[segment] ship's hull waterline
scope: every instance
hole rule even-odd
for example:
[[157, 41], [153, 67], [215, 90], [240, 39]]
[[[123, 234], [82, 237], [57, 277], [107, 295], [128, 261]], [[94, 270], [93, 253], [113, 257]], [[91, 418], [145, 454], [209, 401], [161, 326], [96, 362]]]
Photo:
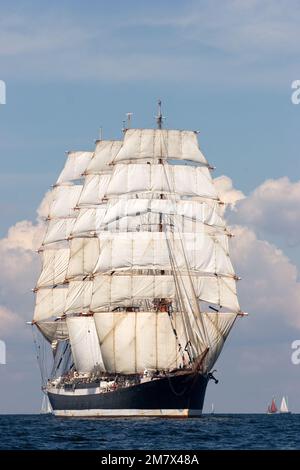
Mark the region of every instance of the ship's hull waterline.
[[198, 374], [185, 374], [167, 377], [116, 390], [103, 393], [99, 388], [89, 386], [83, 387], [83, 383], [79, 388], [72, 390], [66, 390], [62, 388], [49, 389], [48, 394], [54, 415], [64, 417], [164, 417], [183, 418], [201, 416], [208, 379], [206, 375]]

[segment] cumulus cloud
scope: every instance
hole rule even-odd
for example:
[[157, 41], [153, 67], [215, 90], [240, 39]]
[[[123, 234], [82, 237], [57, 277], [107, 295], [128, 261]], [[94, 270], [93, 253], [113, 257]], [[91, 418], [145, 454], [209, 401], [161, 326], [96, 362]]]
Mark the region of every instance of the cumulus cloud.
[[233, 183], [230, 177], [223, 175], [222, 176], [215, 178], [214, 181], [215, 186], [222, 202], [229, 205], [231, 209], [235, 208], [237, 202], [245, 198], [245, 196], [242, 191], [238, 190], [233, 187]]
[[12, 311], [5, 307], [1, 306], [0, 307], [0, 324], [1, 338], [5, 337], [16, 331], [16, 330], [22, 326], [22, 324], [21, 317]]
[[265, 236], [272, 235], [278, 235], [282, 237], [291, 245], [299, 244], [300, 240], [300, 181], [291, 182], [288, 177], [284, 177], [277, 179], [271, 179], [267, 180], [253, 191], [248, 197], [238, 202], [236, 206], [236, 211], [230, 215], [230, 220], [235, 223], [248, 226], [257, 232], [264, 234]]
[[[297, 268], [282, 251], [272, 244], [265, 240], [259, 240], [253, 230], [242, 226], [234, 226], [233, 229], [235, 236], [232, 242], [231, 256], [237, 272], [242, 277], [242, 281], [238, 283], [238, 289], [240, 296], [242, 308], [262, 320], [260, 323], [267, 325], [283, 324], [287, 323], [297, 328], [300, 328], [300, 284], [298, 281], [299, 274]], [[257, 326], [257, 320], [253, 324]]]
[[31, 319], [33, 308], [33, 295], [31, 291], [35, 284], [40, 265], [39, 257], [36, 251], [40, 246], [45, 228], [44, 222], [42, 218], [47, 212], [47, 206], [49, 202], [49, 194], [47, 193], [38, 210], [38, 217], [36, 223], [26, 220], [18, 222], [8, 230], [7, 236], [0, 240], [0, 257], [1, 261], [0, 280], [0, 331], [2, 336], [8, 334], [13, 330], [17, 330], [22, 331], [26, 321]]
[[[243, 280], [237, 284], [242, 309], [254, 315], [254, 320], [249, 323], [259, 330], [265, 321], [270, 321], [274, 327], [285, 324], [300, 328], [300, 294], [299, 271], [296, 265], [274, 244], [268, 241], [268, 236], [275, 233], [292, 240], [299, 240], [300, 226], [300, 182], [293, 183], [286, 177], [275, 180], [267, 180], [257, 188], [247, 197], [240, 191], [234, 188], [232, 181], [228, 176], [222, 176], [214, 180], [220, 197], [227, 205], [226, 217], [231, 225], [231, 230], [235, 236], [231, 242], [231, 257], [237, 273]], [[263, 230], [265, 236], [261, 239], [260, 235]]]

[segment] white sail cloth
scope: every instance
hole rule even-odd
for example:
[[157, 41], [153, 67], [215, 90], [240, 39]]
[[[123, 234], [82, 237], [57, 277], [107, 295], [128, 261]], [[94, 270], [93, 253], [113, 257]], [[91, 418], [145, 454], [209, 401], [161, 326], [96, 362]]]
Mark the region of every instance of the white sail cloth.
[[67, 327], [66, 322], [65, 320], [61, 320], [53, 321], [46, 320], [46, 321], [37, 322], [37, 326], [45, 338], [51, 343], [56, 340], [57, 341], [63, 341], [67, 339], [68, 339], [69, 335]]
[[63, 218], [72, 217], [76, 216], [76, 206], [81, 192], [83, 187], [82, 185], [69, 185], [67, 186], [57, 186], [53, 188], [52, 195], [52, 202], [50, 206], [49, 213], [49, 218]]
[[[95, 324], [100, 342], [102, 355], [106, 371], [126, 374], [135, 373], [141, 373], [146, 369], [172, 370], [182, 365], [182, 358], [179, 348], [179, 343], [184, 350], [187, 342], [181, 313], [174, 313], [171, 320], [166, 312], [103, 312], [94, 314]], [[221, 350], [228, 334], [236, 317], [236, 314], [228, 313], [217, 314], [213, 313], [203, 313], [202, 318], [207, 328], [208, 335], [211, 352], [208, 352], [206, 362], [207, 371], [210, 370]], [[177, 331], [178, 341], [176, 339], [173, 328]], [[184, 353], [186, 364], [188, 360], [186, 353]], [[198, 355], [204, 352], [200, 349]]]
[[67, 240], [70, 236], [76, 220], [75, 218], [69, 218], [63, 219], [57, 218], [59, 219], [53, 219], [49, 221], [44, 239], [42, 245], [46, 245], [60, 241]]
[[204, 367], [207, 372], [212, 368], [220, 354], [226, 339], [237, 317], [237, 313], [218, 312], [220, 313], [202, 313], [204, 320], [207, 334], [209, 350], [205, 358]]
[[[125, 307], [134, 305], [138, 306], [140, 300], [152, 300], [156, 298], [165, 298], [174, 300], [178, 297], [174, 280], [173, 275], [123, 275], [117, 276], [101, 275], [95, 277], [93, 281], [71, 281], [70, 283], [66, 300], [65, 313], [80, 313], [97, 312], [109, 307], [113, 307], [119, 305]], [[233, 278], [224, 278], [213, 276], [191, 276], [194, 291], [198, 300], [203, 301], [221, 306], [233, 312], [239, 312], [240, 308], [237, 298], [235, 282]], [[182, 275], [185, 287], [189, 285], [187, 277]], [[187, 295], [192, 299], [192, 287], [187, 290]]]
[[79, 277], [81, 278], [87, 275], [92, 274], [95, 268], [99, 255], [99, 247], [100, 243], [98, 238], [73, 238], [70, 242], [70, 255], [66, 278], [71, 279], [75, 277]]
[[[95, 322], [98, 335], [100, 342], [102, 355], [106, 370], [110, 372], [123, 373], [127, 374], [134, 373], [142, 373], [145, 369], [164, 370], [170, 370], [179, 366], [182, 362], [179, 351], [179, 347], [174, 334], [168, 314], [164, 312], [103, 312], [94, 315]], [[183, 348], [185, 347], [187, 341], [184, 335], [184, 330], [181, 316], [175, 314], [174, 319], [174, 325]]]
[[108, 169], [109, 172], [104, 174], [95, 174], [97, 175], [92, 174], [86, 176], [84, 186], [78, 202], [78, 206], [101, 204], [106, 195], [107, 190], [111, 177], [111, 169]]
[[54, 318], [61, 316], [64, 313], [66, 297], [68, 288], [64, 286], [63, 287], [49, 288], [42, 288], [37, 291], [36, 296], [36, 303], [33, 318], [34, 322], [39, 322], [53, 317]]
[[100, 204], [99, 206], [93, 207], [81, 207], [72, 231], [72, 237], [78, 237], [86, 235], [93, 234], [102, 227], [105, 214], [107, 210], [107, 204]]
[[149, 129], [128, 129], [125, 133], [124, 140], [124, 144], [112, 162], [117, 163], [127, 161], [127, 162], [139, 160], [167, 159], [188, 160], [207, 165], [207, 162], [198, 145], [197, 134], [192, 131]]
[[197, 224], [202, 224], [224, 230], [225, 226], [224, 222], [219, 214], [219, 206], [217, 202], [212, 202], [212, 204], [202, 201], [183, 200], [175, 201], [164, 199], [112, 199], [108, 203], [93, 207], [81, 208], [72, 231], [72, 236], [81, 236], [94, 234], [102, 230], [107, 229], [111, 231], [135, 231], [139, 230], [154, 231], [158, 230], [157, 225], [161, 222], [165, 225], [171, 225], [175, 227], [175, 231], [192, 232], [203, 231], [206, 227], [198, 227]]
[[42, 255], [43, 261], [42, 270], [39, 278], [37, 282], [37, 288], [52, 286], [63, 283], [65, 280], [69, 262], [70, 248], [61, 248], [59, 249], [46, 249], [42, 251]]
[[97, 174], [102, 172], [108, 170], [108, 163], [115, 158], [121, 147], [124, 141], [120, 141], [110, 140], [112, 141], [104, 140], [98, 140], [96, 143], [96, 147], [92, 158], [86, 169], [86, 174]]
[[[208, 169], [204, 167], [197, 167], [181, 165], [146, 164], [141, 163], [139, 164], [119, 164], [115, 166], [109, 183], [105, 192], [107, 197], [112, 197], [132, 193], [143, 193], [148, 192], [155, 193], [169, 193], [184, 196], [195, 196], [215, 199], [218, 200], [218, 195], [213, 183]], [[96, 176], [92, 176], [95, 180], [95, 188], [97, 183]], [[93, 196], [95, 199], [95, 189], [93, 189]], [[101, 184], [101, 192], [103, 192], [102, 188]]]
[[98, 338], [93, 317], [77, 316], [79, 317], [68, 317], [66, 321], [68, 329], [72, 353], [74, 359], [76, 370], [80, 373], [90, 373], [96, 370], [104, 371], [105, 370]]
[[56, 184], [59, 185], [71, 182], [69, 181], [80, 179], [85, 171], [93, 155], [93, 152], [81, 151], [73, 151], [67, 153], [67, 160], [64, 167], [57, 180]]
[[104, 224], [108, 224], [117, 220], [123, 217], [139, 215], [140, 214], [149, 213], [178, 216], [200, 221], [206, 224], [223, 228], [225, 225], [223, 220], [219, 213], [219, 204], [213, 200], [209, 205], [206, 201], [181, 200], [159, 199], [140, 199], [124, 199], [110, 200], [104, 212], [103, 218], [102, 220]]
[[140, 232], [118, 233], [114, 234], [103, 232], [99, 235], [100, 245], [100, 252], [94, 273], [102, 273], [120, 270], [124, 271], [135, 269], [160, 269], [169, 270], [173, 269], [170, 256], [172, 252], [176, 264], [175, 268], [181, 271], [196, 271], [204, 273], [214, 273], [233, 276], [234, 272], [228, 253], [228, 236], [221, 234], [211, 236], [205, 233], [185, 233], [180, 235], [160, 232]]

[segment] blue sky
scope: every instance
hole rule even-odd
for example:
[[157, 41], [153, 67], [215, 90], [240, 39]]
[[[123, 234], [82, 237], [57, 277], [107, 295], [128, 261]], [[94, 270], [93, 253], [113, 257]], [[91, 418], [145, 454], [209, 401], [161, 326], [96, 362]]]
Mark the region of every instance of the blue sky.
[[[246, 248], [241, 242], [237, 250], [239, 269], [245, 272], [241, 294], [244, 308], [252, 313], [232, 334], [218, 366], [222, 383], [217, 387], [210, 385], [207, 401], [215, 402], [220, 411], [262, 411], [272, 395], [288, 393], [294, 409], [300, 410], [298, 394], [300, 367], [290, 363], [290, 343], [300, 336], [300, 322], [285, 311], [292, 310], [285, 292], [299, 289], [299, 239], [290, 235], [300, 229], [298, 189], [299, 173], [298, 136], [300, 128], [300, 107], [291, 103], [291, 82], [300, 78], [299, 37], [300, 6], [298, 1], [239, 0], [173, 1], [156, 2], [52, 1], [1, 1], [0, 34], [0, 79], [6, 81], [8, 102], [0, 107], [1, 213], [0, 228], [4, 256], [13, 249], [5, 240], [10, 227], [22, 220], [35, 221], [37, 208], [46, 190], [55, 180], [65, 160], [64, 150], [91, 149], [102, 125], [105, 138], [119, 138], [125, 113], [133, 111], [133, 125], [137, 127], [153, 126], [157, 99], [162, 98], [167, 128], [200, 129], [200, 144], [207, 158], [216, 168], [215, 176], [226, 175], [232, 179], [234, 187], [249, 197], [248, 207], [242, 202], [229, 217], [230, 222], [254, 231], [255, 240], [249, 236]], [[1, 398], [0, 411], [37, 411], [39, 404], [39, 379], [29, 332], [22, 333], [23, 323], [19, 322], [16, 336], [7, 326], [7, 316], [0, 317], [0, 337], [7, 340], [8, 364], [0, 367]], [[0, 304], [23, 321], [30, 319], [33, 304], [29, 288], [34, 284], [35, 268], [25, 267], [23, 271], [0, 277]], [[286, 288], [282, 293], [283, 307], [254, 302], [253, 298], [263, 294], [262, 282], [266, 283], [265, 294], [275, 298], [274, 286], [284, 285], [280, 278], [272, 279], [270, 258], [276, 259], [275, 268], [285, 276]], [[262, 190], [254, 197], [253, 192], [267, 180], [283, 178], [289, 178], [289, 184], [281, 184], [267, 201]], [[250, 215], [258, 206], [262, 211], [265, 224]], [[299, 294], [290, 300], [296, 313]], [[250, 261], [260, 250], [261, 254], [250, 270]], [[287, 224], [285, 217], [290, 206], [292, 223]], [[17, 391], [19, 386], [26, 391], [26, 398]], [[256, 268], [262, 283], [257, 283]], [[271, 221], [274, 217], [278, 219], [276, 227]]]

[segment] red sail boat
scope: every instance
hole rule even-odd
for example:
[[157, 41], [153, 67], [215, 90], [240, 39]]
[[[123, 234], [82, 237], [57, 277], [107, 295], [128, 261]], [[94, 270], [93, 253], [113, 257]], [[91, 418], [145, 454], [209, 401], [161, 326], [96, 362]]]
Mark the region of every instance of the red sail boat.
[[273, 414], [277, 413], [278, 410], [275, 402], [275, 399], [273, 398], [271, 403], [272, 404], [268, 406], [268, 410], [267, 413], [269, 414]]

